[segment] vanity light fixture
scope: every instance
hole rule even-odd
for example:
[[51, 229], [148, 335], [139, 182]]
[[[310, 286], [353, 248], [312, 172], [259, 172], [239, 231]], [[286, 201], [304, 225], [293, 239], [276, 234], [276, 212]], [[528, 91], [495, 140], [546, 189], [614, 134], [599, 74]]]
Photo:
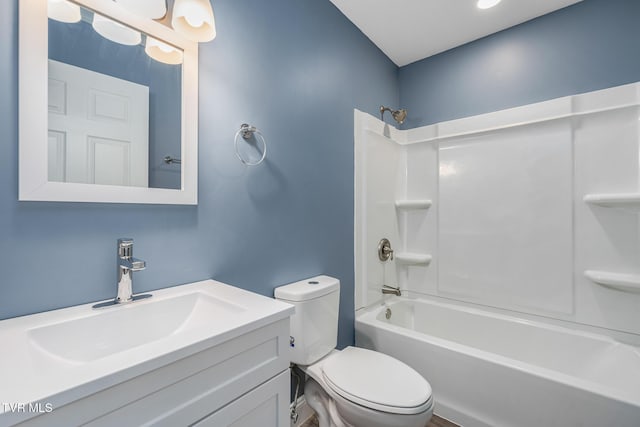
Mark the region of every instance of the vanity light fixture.
[[94, 13], [92, 26], [97, 33], [106, 38], [114, 42], [125, 45], [137, 45], [141, 43], [141, 34], [138, 32], [120, 23], [98, 14]]
[[[153, 19], [167, 26], [171, 27], [186, 38], [198, 42], [206, 42], [215, 38], [216, 34], [214, 14], [210, 0], [174, 0], [172, 14], [167, 13], [167, 0], [113, 0], [118, 4], [132, 13], [148, 19]], [[97, 13], [93, 13], [92, 24], [93, 29], [104, 38], [120, 44], [134, 46], [142, 43], [143, 39], [141, 33], [125, 25]], [[147, 37], [144, 41], [144, 48], [147, 55], [153, 59], [160, 62], [173, 65], [183, 64], [183, 51], [152, 37]], [[48, 0], [48, 12], [49, 18], [66, 23], [76, 23], [82, 20], [81, 7], [68, 0]]]
[[79, 6], [66, 0], [48, 0], [47, 11], [49, 18], [66, 23], [78, 23], [81, 19], [81, 14]]
[[175, 0], [173, 8], [171, 25], [174, 29], [185, 37], [193, 41], [200, 42], [207, 42], [212, 40], [216, 37], [215, 21], [212, 6], [209, 0]]
[[[144, 50], [147, 55], [154, 60], [165, 64], [174, 65], [178, 65], [183, 63], [183, 52], [182, 50], [156, 38], [146, 35], [144, 42]], [[156, 15], [160, 15], [162, 11], [162, 15], [153, 19], [157, 22], [167, 27], [171, 28], [171, 15], [167, 10], [165, 0], [150, 0], [150, 3], [156, 3]], [[117, 0], [118, 3], [127, 8], [133, 10], [141, 0]]]
[[501, 2], [501, 0], [478, 0], [477, 5], [478, 8], [483, 9], [487, 9], [491, 8], [495, 6]]
[[168, 64], [175, 65], [183, 63], [183, 52], [165, 43], [147, 35], [145, 46], [145, 51], [147, 55], [157, 61]]
[[117, 3], [131, 12], [143, 17], [151, 19], [162, 19], [167, 13], [166, 0], [147, 0], [143, 1], [139, 0], [116, 0]]

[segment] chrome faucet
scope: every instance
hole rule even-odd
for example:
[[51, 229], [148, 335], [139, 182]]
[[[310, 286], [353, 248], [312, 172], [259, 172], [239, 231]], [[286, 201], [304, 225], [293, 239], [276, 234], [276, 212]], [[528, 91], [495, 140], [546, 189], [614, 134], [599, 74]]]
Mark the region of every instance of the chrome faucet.
[[146, 266], [146, 262], [142, 260], [133, 257], [133, 239], [129, 238], [120, 238], [117, 242], [117, 294], [116, 299], [94, 305], [93, 308], [99, 308], [119, 304], [127, 303], [146, 298], [151, 297], [151, 294], [133, 295], [133, 272], [145, 270]]
[[382, 293], [385, 294], [392, 294], [397, 296], [401, 296], [401, 291], [399, 287], [392, 287], [387, 285], [383, 285], [382, 289]]
[[146, 265], [145, 261], [140, 260], [133, 257], [133, 239], [129, 238], [118, 238], [117, 269], [117, 278], [118, 276], [116, 303], [124, 303], [133, 301], [133, 292], [132, 288], [133, 276], [133, 272], [137, 271], [141, 271], [145, 269]]

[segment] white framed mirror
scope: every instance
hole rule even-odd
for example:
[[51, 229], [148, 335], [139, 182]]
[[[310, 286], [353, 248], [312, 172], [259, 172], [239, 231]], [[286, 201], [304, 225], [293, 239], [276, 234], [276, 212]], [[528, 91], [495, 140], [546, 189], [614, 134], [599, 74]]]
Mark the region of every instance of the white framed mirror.
[[49, 201], [162, 204], [197, 204], [198, 160], [198, 44], [188, 40], [161, 23], [135, 14], [113, 0], [20, 0], [19, 6], [19, 201]]

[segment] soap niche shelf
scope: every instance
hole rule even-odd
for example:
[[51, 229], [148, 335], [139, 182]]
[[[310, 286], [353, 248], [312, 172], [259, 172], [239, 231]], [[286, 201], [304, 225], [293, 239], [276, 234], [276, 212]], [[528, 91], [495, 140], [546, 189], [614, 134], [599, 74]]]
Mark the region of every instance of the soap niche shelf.
[[[432, 256], [424, 253], [404, 252], [399, 252], [395, 254], [395, 259], [398, 265], [409, 266], [428, 266], [432, 260]], [[428, 199], [397, 199], [395, 202], [395, 206], [398, 211], [418, 211], [420, 210], [425, 211], [432, 206], [432, 200]]]
[[[586, 278], [601, 286], [620, 291], [635, 293], [640, 293], [640, 275], [604, 271], [588, 270], [584, 272]], [[586, 194], [583, 199], [585, 203], [602, 207], [619, 209], [638, 213], [640, 210], [640, 193], [598, 193]]]
[[423, 266], [428, 266], [432, 260], [432, 256], [428, 254], [417, 253], [403, 252], [395, 254], [395, 259], [398, 264], [406, 265]]
[[583, 274], [593, 282], [602, 286], [625, 292], [640, 293], [640, 275], [636, 274], [626, 274], [603, 271], [587, 270]]
[[406, 210], [404, 211], [413, 210], [424, 210], [429, 209], [432, 205], [432, 201], [428, 199], [402, 199], [395, 201], [395, 207], [399, 210]]
[[586, 203], [603, 207], [611, 208], [615, 208], [633, 211], [640, 212], [640, 193], [602, 193], [598, 194], [586, 194], [583, 199]]

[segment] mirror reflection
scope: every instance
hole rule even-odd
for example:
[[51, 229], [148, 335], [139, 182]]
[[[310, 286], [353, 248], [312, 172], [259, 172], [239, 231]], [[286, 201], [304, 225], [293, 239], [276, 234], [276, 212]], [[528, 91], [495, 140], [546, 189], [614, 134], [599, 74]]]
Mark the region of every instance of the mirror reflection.
[[181, 117], [182, 51], [112, 20], [67, 1], [49, 1], [48, 19], [49, 99], [48, 132], [48, 181], [175, 189], [181, 189]]

